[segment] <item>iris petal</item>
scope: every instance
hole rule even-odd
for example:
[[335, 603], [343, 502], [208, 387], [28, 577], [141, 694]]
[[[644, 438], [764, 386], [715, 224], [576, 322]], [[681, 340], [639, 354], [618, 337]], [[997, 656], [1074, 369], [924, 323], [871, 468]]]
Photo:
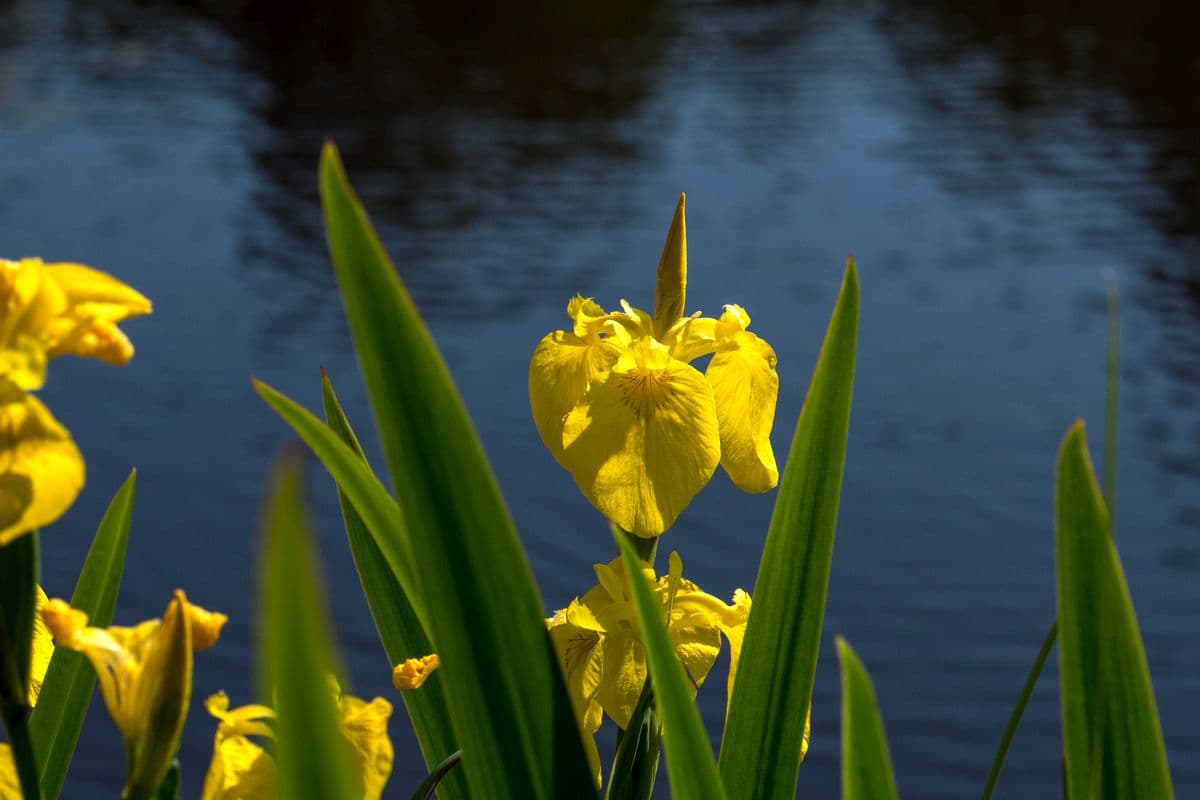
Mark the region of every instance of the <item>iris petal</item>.
[[778, 471], [770, 440], [779, 386], [775, 354], [771, 346], [751, 332], [740, 331], [720, 340], [715, 354], [707, 369], [706, 376], [713, 389], [720, 428], [721, 464], [736, 486], [748, 492], [759, 493], [773, 488], [778, 483]]
[[558, 331], [545, 336], [535, 350], [530, 366], [529, 377], [530, 402], [535, 424], [544, 444], [559, 463], [566, 467], [563, 455], [563, 426], [566, 416], [584, 395], [590, 382], [608, 370], [617, 361], [617, 349], [600, 340], [591, 340], [572, 333]]
[[69, 433], [36, 397], [24, 394], [10, 384], [0, 399], [0, 547], [32, 529], [43, 527], [58, 519], [71, 505], [84, 484], [84, 461]]
[[602, 514], [625, 530], [643, 537], [662, 535], [701, 488], [707, 483], [720, 459], [720, 439], [712, 387], [698, 371], [684, 363], [670, 358], [664, 346], [646, 337], [627, 348], [604, 380], [595, 382], [567, 416], [562, 434], [563, 458], [559, 461], [570, 471], [583, 493]]

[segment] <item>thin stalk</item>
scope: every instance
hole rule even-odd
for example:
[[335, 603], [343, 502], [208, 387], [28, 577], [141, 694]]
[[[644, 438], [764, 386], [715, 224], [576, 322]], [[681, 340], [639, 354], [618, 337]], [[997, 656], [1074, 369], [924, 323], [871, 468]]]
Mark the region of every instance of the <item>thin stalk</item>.
[[1111, 272], [1105, 275], [1108, 319], [1107, 334], [1105, 413], [1105, 433], [1103, 463], [1103, 495], [1108, 512], [1110, 535], [1115, 538], [1118, 422], [1120, 378], [1120, 300], [1115, 276]]
[[982, 796], [982, 800], [989, 800], [992, 796], [1005, 760], [1018, 727], [1048, 658], [1057, 638], [1058, 622], [1056, 618], [1046, 635], [1042, 645], [1028, 675], [1022, 690], [1004, 731], [991, 767]]

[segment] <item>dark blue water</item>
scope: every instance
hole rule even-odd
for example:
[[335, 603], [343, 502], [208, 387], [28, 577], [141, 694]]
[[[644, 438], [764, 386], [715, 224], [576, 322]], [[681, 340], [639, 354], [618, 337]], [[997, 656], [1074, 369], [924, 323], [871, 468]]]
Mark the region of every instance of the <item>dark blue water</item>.
[[[155, 316], [128, 325], [139, 354], [124, 370], [84, 361], [56, 361], [44, 397], [86, 453], [90, 480], [74, 510], [42, 537], [48, 591], [67, 595], [106, 502], [131, 467], [139, 469], [137, 507], [119, 619], [158, 616], [174, 586], [232, 617], [219, 646], [197, 657], [196, 704], [181, 756], [189, 787], [198, 793], [214, 730], [198, 700], [223, 687], [237, 704], [254, 699], [257, 530], [265, 475], [290, 436], [249, 387], [254, 374], [315, 408], [324, 364], [361, 430], [370, 428], [365, 399], [323, 248], [314, 177], [319, 142], [332, 136], [455, 375], [509, 502], [550, 610], [591, 586], [590, 565], [613, 555], [606, 527], [539, 443], [525, 397], [528, 356], [574, 292], [650, 306], [655, 266], [677, 192], [689, 193], [690, 305], [713, 314], [723, 302], [740, 302], [778, 354], [782, 386], [774, 442], [784, 456], [849, 250], [862, 267], [862, 319], [854, 414], [803, 797], [838, 794], [838, 685], [831, 635], [846, 634], [874, 675], [903, 794], [950, 799], [978, 794], [1011, 704], [1054, 612], [1051, 489], [1054, 451], [1071, 420], [1084, 416], [1099, 454], [1104, 372], [1104, 270], [1115, 274], [1124, 296], [1119, 539], [1151, 666], [1179, 797], [1200, 794], [1200, 639], [1200, 261], [1200, 124], [1189, 8], [1165, 3], [1137, 15], [1119, 5], [1076, 18], [1007, 2], [965, 13], [952, 4], [825, 6], [619, 3], [573, 13], [552, 4], [531, 15], [489, 3], [463, 9], [358, 3], [335, 15], [314, 4], [148, 4], [0, 1], [0, 255], [82, 260], [116, 273], [155, 300]], [[663, 543], [681, 551], [688, 574], [716, 595], [751, 586], [773, 498], [743, 495], [719, 475]], [[359, 694], [394, 696], [357, 583], [326, 475], [313, 469], [312, 496], [342, 649]], [[1052, 796], [1061, 780], [1056, 675], [1048, 672], [1036, 694], [1000, 785], [1003, 797]], [[69, 779], [67, 797], [115, 796], [123, 779], [122, 745], [97, 701]], [[408, 725], [396, 718], [397, 767], [388, 796], [406, 797], [421, 773]], [[700, 693], [711, 730], [720, 730], [723, 679]]]

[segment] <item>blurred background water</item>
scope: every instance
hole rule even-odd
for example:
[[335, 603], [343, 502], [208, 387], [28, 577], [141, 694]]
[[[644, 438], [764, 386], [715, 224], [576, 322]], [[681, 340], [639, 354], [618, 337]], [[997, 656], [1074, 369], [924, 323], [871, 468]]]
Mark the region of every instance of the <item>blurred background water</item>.
[[[133, 536], [117, 617], [127, 622], [160, 614], [173, 587], [232, 616], [220, 646], [197, 657], [195, 705], [181, 756], [191, 797], [198, 793], [214, 730], [198, 701], [224, 687], [237, 705], [254, 699], [257, 528], [265, 475], [290, 434], [250, 389], [252, 373], [316, 407], [319, 364], [327, 367], [360, 430], [370, 417], [324, 250], [314, 177], [319, 144], [332, 137], [460, 386], [521, 532], [549, 610], [592, 585], [591, 564], [613, 556], [605, 525], [540, 445], [526, 405], [527, 358], [543, 333], [562, 326], [571, 293], [652, 305], [653, 273], [677, 193], [689, 193], [690, 309], [740, 302], [778, 353], [782, 386], [774, 442], [784, 457], [848, 251], [856, 253], [864, 280], [858, 375], [839, 531], [801, 796], [838, 794], [838, 691], [831, 635], [846, 634], [873, 671], [902, 792], [911, 797], [958, 798], [978, 793], [1011, 705], [1054, 611], [1051, 483], [1055, 447], [1072, 419], [1085, 416], [1099, 453], [1104, 379], [1104, 269], [1115, 273], [1125, 299], [1119, 506], [1119, 543], [1141, 622], [1179, 797], [1200, 795], [1200, 589], [1200, 180], [1199, 11], [1190, 3], [941, 2], [540, 4], [343, 2], [157, 2], [0, 0], [0, 254], [86, 261], [119, 275], [155, 300], [155, 316], [128, 325], [139, 355], [125, 370], [70, 359], [55, 363], [44, 397], [88, 457], [89, 484], [73, 510], [43, 536], [44, 577], [51, 594], [68, 594], [103, 506], [131, 467], [139, 469]], [[716, 595], [751, 586], [773, 498], [740, 494], [722, 474], [694, 501], [664, 545], [681, 550], [689, 576]], [[312, 497], [341, 645], [356, 691], [396, 699], [350, 561], [327, 476], [313, 469]], [[1060, 784], [1057, 678], [1051, 669], [1037, 691], [1001, 782], [999, 797], [1051, 796]], [[97, 701], [68, 781], [66, 797], [115, 796], [123, 779], [122, 745]], [[406, 797], [422, 774], [411, 732], [396, 717], [397, 767], [387, 797]], [[701, 706], [715, 736], [724, 705], [722, 678], [701, 691]]]

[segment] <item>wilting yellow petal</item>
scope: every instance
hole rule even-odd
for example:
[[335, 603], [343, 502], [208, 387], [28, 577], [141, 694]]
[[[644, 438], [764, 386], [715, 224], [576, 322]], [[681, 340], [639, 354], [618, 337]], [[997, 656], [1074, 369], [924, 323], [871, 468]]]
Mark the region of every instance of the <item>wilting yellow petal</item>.
[[712, 388], [697, 370], [670, 357], [665, 346], [647, 337], [627, 347], [605, 379], [595, 382], [567, 417], [563, 430], [563, 462], [584, 494], [606, 517], [625, 530], [643, 537], [657, 536], [667, 529], [711, 476], [720, 458], [720, 442]]
[[775, 369], [776, 357], [771, 346], [751, 332], [738, 331], [729, 336], [719, 339], [716, 352], [707, 369], [706, 376], [713, 388], [720, 431], [721, 464], [736, 485], [745, 491], [755, 493], [767, 491], [778, 483], [778, 471], [770, 440], [778, 392], [779, 382]]
[[55, 521], [70, 507], [84, 483], [84, 462], [69, 433], [37, 398], [9, 385], [0, 389], [0, 547], [34, 529], [43, 527]]
[[398, 691], [406, 691], [419, 688], [433, 671], [440, 665], [440, 660], [437, 654], [430, 654], [422, 657], [406, 659], [402, 664], [396, 666], [393, 671], [393, 684]]
[[364, 800], [378, 800], [393, 769], [394, 752], [387, 728], [393, 709], [392, 704], [382, 698], [375, 698], [370, 703], [349, 695], [342, 695], [339, 704], [343, 734], [352, 746], [358, 774], [362, 778]]
[[53, 638], [40, 613], [49, 600], [41, 586], [37, 586], [32, 645], [32, 653], [28, 702], [30, 706], [35, 706], [41, 690], [44, 678], [54, 651]]
[[656, 272], [655, 308], [653, 329], [655, 337], [662, 340], [668, 329], [681, 318], [685, 310], [687, 275], [687, 256], [685, 210], [686, 196], [681, 193]]

